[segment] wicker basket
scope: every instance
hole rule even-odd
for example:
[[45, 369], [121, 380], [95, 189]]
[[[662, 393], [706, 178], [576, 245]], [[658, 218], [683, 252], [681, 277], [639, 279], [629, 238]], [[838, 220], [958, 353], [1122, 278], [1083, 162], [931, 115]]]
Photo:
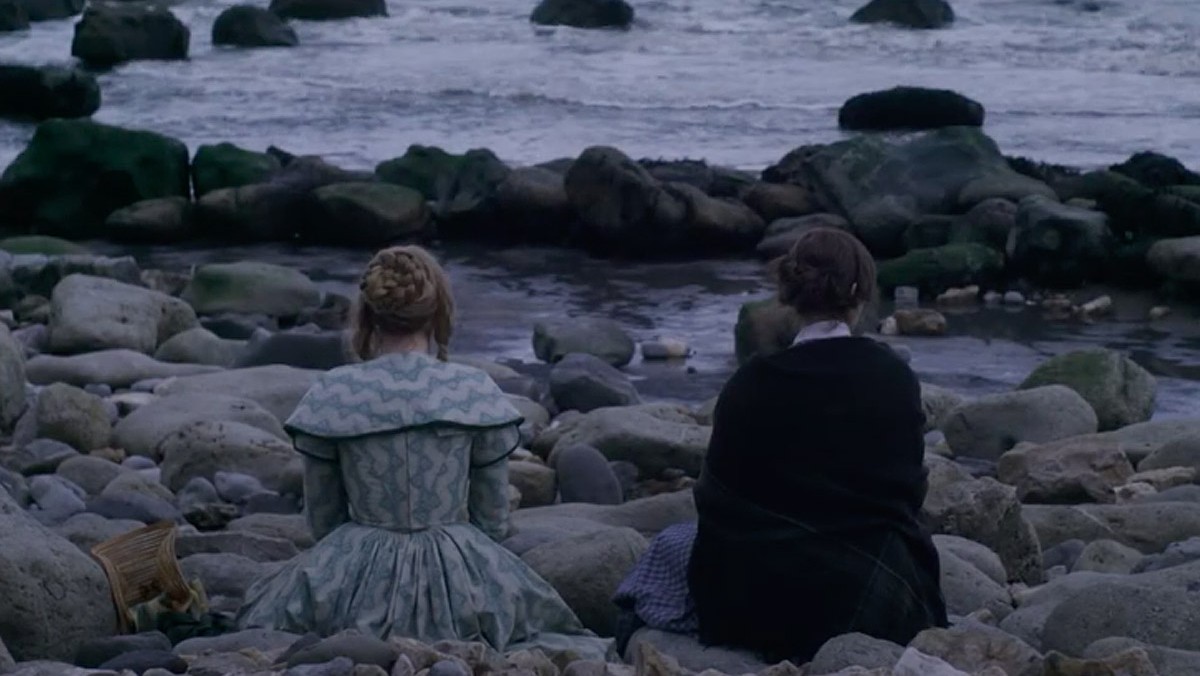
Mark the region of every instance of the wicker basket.
[[132, 623], [130, 612], [133, 607], [164, 595], [170, 601], [183, 607], [189, 603], [191, 594], [177, 561], [175, 552], [176, 526], [171, 521], [162, 521], [116, 537], [95, 546], [90, 551], [103, 568], [108, 578], [122, 633], [130, 631]]

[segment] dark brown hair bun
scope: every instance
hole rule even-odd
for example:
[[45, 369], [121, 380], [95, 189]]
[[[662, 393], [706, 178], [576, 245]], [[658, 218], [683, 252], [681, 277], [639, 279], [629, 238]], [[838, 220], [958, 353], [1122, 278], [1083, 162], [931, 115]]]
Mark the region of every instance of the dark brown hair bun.
[[779, 300], [805, 317], [841, 318], [859, 305], [869, 302], [874, 296], [876, 288], [876, 267], [870, 253], [853, 235], [841, 230], [830, 228], [815, 228], [802, 234], [788, 253], [773, 262], [772, 267], [779, 286]]

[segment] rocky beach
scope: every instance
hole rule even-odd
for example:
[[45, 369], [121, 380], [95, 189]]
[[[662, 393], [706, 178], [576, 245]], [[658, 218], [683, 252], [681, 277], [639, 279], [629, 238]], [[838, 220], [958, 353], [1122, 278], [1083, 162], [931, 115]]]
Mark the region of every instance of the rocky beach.
[[[742, 114], [752, 129], [740, 138], [695, 122], [687, 101], [656, 101], [605, 119], [606, 105], [554, 104], [518, 93], [481, 105], [472, 93], [410, 95], [405, 114], [381, 112], [396, 100], [349, 83], [329, 104], [318, 92], [358, 55], [408, 49], [375, 32], [402, 19], [423, 36], [434, 16], [512, 65], [531, 34], [582, 65], [589, 49], [609, 60], [646, 34], [672, 35], [682, 9], [671, 3], [569, 0], [480, 8], [358, 0], [274, 0], [269, 8], [186, 1], [165, 7], [52, 0], [0, 0], [0, 63], [0, 326], [0, 674], [286, 674], [290, 676], [577, 676], [790, 675], [1163, 676], [1200, 673], [1200, 146], [1168, 120], [1189, 110], [1165, 92], [1157, 101], [1162, 139], [1129, 131], [1125, 112], [1084, 115], [1055, 130], [972, 90], [988, 57], [982, 17], [1076, 21], [1086, 43], [1114, 16], [1165, 54], [1125, 56], [1094, 75], [1132, 97], [1163, 79], [1186, 91], [1200, 69], [1171, 50], [1195, 24], [1145, 37], [1158, 23], [1114, 2], [1057, 2], [1047, 9], [901, 0], [792, 11], [758, 7], [746, 19], [713, 9], [690, 34], [700, 43], [761, 31], [767, 11], [818, 23], [835, 60], [873, 40], [881, 50], [964, 49], [960, 76], [891, 75], [877, 62], [831, 104], [803, 105], [829, 132], [779, 124], [779, 100], [696, 114], [718, 126]], [[809, 664], [763, 664], [750, 655], [702, 647], [691, 638], [642, 629], [626, 654], [604, 664], [530, 650], [501, 655], [481, 644], [384, 641], [351, 632], [326, 638], [260, 630], [175, 640], [162, 633], [119, 634], [109, 583], [91, 548], [151, 523], [175, 523], [180, 570], [202, 584], [211, 611], [235, 612], [252, 581], [313, 545], [303, 513], [303, 465], [281, 425], [320, 372], [347, 362], [342, 332], [361, 266], [376, 248], [395, 242], [423, 242], [447, 264], [461, 312], [451, 358], [487, 371], [526, 418], [510, 465], [512, 533], [502, 542], [552, 584], [591, 631], [611, 637], [617, 618], [612, 593], [657, 532], [696, 517], [690, 490], [708, 448], [713, 400], [739, 362], [790, 345], [797, 321], [772, 298], [765, 263], [817, 226], [844, 228], [862, 239], [879, 262], [880, 300], [858, 330], [894, 347], [921, 377], [930, 481], [923, 517], [935, 536], [952, 624], [901, 646], [853, 634], [832, 639]], [[289, 53], [315, 59], [301, 104], [288, 111], [288, 94], [255, 98], [253, 70], [304, 69]], [[596, 95], [651, 96], [613, 73], [593, 78]], [[642, 44], [633, 65], [679, 65]], [[430, 37], [429, 62], [467, 68]], [[467, 130], [458, 135], [440, 120], [456, 101]], [[374, 115], [405, 128], [376, 144]], [[747, 95], [748, 81], [706, 94], [715, 101]], [[1075, 62], [1067, 56], [1042, 82], [1063, 83]], [[498, 21], [526, 36], [471, 34]], [[656, 124], [630, 133], [627, 114]], [[451, 90], [463, 71], [445, 69]], [[671, 132], [669, 152], [652, 139]]]

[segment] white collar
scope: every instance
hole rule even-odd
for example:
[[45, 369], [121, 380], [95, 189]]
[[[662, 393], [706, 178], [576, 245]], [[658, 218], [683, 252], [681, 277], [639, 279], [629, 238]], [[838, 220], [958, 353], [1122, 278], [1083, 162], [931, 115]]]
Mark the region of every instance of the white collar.
[[826, 320], [812, 323], [802, 328], [794, 340], [793, 345], [824, 339], [848, 337], [852, 335], [849, 327], [845, 322], [837, 320]]

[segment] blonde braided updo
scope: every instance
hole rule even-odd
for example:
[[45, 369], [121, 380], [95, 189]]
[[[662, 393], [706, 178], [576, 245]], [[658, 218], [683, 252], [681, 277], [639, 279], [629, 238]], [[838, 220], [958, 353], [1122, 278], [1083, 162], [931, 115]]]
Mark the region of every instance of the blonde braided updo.
[[423, 248], [415, 246], [396, 246], [378, 252], [369, 263], [360, 280], [358, 298], [352, 318], [351, 348], [360, 359], [367, 360], [377, 356], [379, 339], [383, 334], [399, 337], [423, 333], [429, 334], [436, 347], [438, 359], [444, 361], [448, 358], [448, 346], [452, 331], [454, 304], [447, 276], [432, 255]]

